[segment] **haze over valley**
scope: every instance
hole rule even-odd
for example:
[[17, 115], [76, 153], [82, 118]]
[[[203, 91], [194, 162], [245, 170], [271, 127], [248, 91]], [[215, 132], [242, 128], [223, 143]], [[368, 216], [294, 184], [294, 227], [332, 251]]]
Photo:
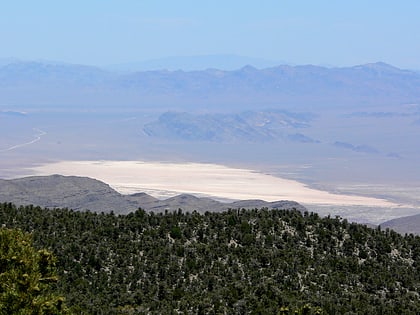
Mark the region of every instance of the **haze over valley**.
[[[186, 192], [227, 199], [263, 199], [269, 196], [258, 194], [259, 185], [274, 184], [270, 201], [288, 199], [311, 206], [322, 214], [341, 215], [360, 222], [380, 223], [386, 220], [419, 213], [420, 200], [418, 196], [420, 171], [417, 166], [420, 155], [417, 138], [420, 127], [420, 75], [414, 71], [402, 70], [381, 62], [342, 68], [328, 68], [316, 66], [279, 66], [262, 69], [246, 66], [236, 70], [162, 71], [119, 73], [88, 66], [31, 62], [13, 62], [0, 67], [0, 89], [3, 99], [0, 109], [0, 132], [4, 135], [0, 140], [1, 178], [55, 174], [91, 176], [126, 191], [147, 170], [129, 173], [132, 177], [124, 189], [115, 177], [105, 175], [111, 171], [113, 161], [136, 161], [142, 163], [161, 163], [160, 172], [165, 172], [166, 163], [177, 163], [198, 190], [184, 192], [176, 175], [162, 180], [160, 188], [153, 184], [152, 178], [160, 179], [158, 171], [141, 180], [138, 192], [147, 191], [158, 197]], [[267, 174], [266, 181], [252, 182], [243, 172], [243, 181], [236, 184], [218, 179], [224, 187], [248, 186], [247, 195], [226, 194], [211, 188], [212, 178], [192, 179], [186, 173], [197, 174], [197, 169], [189, 169], [184, 163], [202, 163], [204, 170], [209, 163]], [[285, 194], [288, 184], [276, 186], [267, 175], [297, 181], [323, 194], [327, 192], [337, 194], [367, 197], [388, 202], [387, 208], [380, 202], [375, 204], [338, 202], [332, 200], [308, 201], [303, 188], [296, 194]], [[85, 170], [74, 168], [78, 161], [110, 161], [106, 168], [97, 172], [91, 167]]]
[[69, 4], [50, 1], [22, 6], [9, 2], [2, 7], [0, 33], [3, 39], [0, 63], [0, 179], [13, 179], [29, 176], [58, 174], [96, 177], [123, 193], [147, 192], [157, 198], [171, 197], [185, 192], [229, 202], [239, 199], [291, 199], [323, 215], [338, 215], [357, 221], [377, 224], [387, 220], [420, 213], [420, 148], [418, 141], [420, 126], [420, 70], [418, 22], [419, 3], [411, 0], [402, 4], [355, 1], [337, 4], [329, 2], [304, 3], [267, 1], [263, 6], [258, 3], [213, 2], [197, 5], [184, 1], [171, 3], [127, 1], [122, 5], [114, 1], [79, 1]]

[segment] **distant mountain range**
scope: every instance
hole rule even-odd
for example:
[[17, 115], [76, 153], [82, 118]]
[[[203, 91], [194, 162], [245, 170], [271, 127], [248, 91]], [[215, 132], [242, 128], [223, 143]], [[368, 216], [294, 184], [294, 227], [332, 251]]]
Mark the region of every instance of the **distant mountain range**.
[[129, 106], [133, 108], [195, 109], [220, 110], [275, 108], [284, 108], [337, 107], [350, 105], [362, 108], [368, 105], [383, 105], [420, 102], [420, 73], [412, 71], [403, 70], [381, 62], [351, 67], [331, 68], [310, 65], [302, 66], [283, 65], [262, 69], [247, 66], [231, 71], [212, 69], [197, 71], [149, 71], [126, 73], [118, 73], [90, 66], [33, 62], [13, 62], [8, 64], [0, 65], [0, 91], [2, 98], [0, 109], [7, 110], [16, 105], [27, 108], [34, 106], [48, 106], [56, 109], [62, 106], [69, 106], [95, 109], [107, 106]]
[[180, 208], [184, 211], [197, 211], [203, 213], [207, 211], [217, 212], [227, 210], [231, 208], [269, 208], [307, 210], [303, 206], [293, 201], [284, 201], [268, 202], [260, 200], [245, 200], [228, 203], [224, 203], [208, 198], [201, 198], [184, 194], [163, 200], [159, 200], [143, 192], [130, 195], [122, 195], [103, 182], [85, 177], [52, 175], [50, 176], [38, 176], [7, 180], [0, 179], [0, 202], [9, 202], [19, 205], [32, 205], [50, 208], [67, 208], [79, 211], [86, 210], [108, 213], [112, 211], [117, 214], [125, 214], [141, 208], [147, 211], [161, 212], [167, 211], [176, 211]]
[[178, 70], [189, 71], [197, 71], [205, 69], [221, 69], [230, 71], [239, 69], [245, 65], [251, 65], [259, 69], [271, 67], [281, 64], [285, 64], [285, 62], [280, 62], [276, 61], [231, 54], [217, 54], [213, 55], [178, 56], [172, 56], [164, 58], [159, 58], [147, 60], [139, 62], [124, 63], [109, 65], [104, 68], [115, 71], [133, 72], [136, 71], [146, 71], [165, 70], [174, 71]]

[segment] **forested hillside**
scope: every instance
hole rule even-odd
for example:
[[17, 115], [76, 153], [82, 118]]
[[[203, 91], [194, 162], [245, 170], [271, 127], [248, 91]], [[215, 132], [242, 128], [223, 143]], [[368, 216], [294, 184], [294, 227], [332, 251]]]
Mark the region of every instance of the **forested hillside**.
[[57, 258], [59, 281], [56, 289], [66, 297], [66, 304], [77, 314], [276, 314], [305, 307], [306, 314], [416, 314], [420, 308], [420, 237], [409, 235], [404, 236], [389, 230], [372, 229], [337, 218], [321, 218], [316, 214], [292, 210], [232, 210], [220, 213], [187, 213], [179, 212], [155, 214], [139, 210], [127, 215], [101, 214], [60, 209], [50, 210], [30, 206], [18, 208], [10, 203], [0, 204], [0, 226], [32, 232], [35, 246], [52, 251]]

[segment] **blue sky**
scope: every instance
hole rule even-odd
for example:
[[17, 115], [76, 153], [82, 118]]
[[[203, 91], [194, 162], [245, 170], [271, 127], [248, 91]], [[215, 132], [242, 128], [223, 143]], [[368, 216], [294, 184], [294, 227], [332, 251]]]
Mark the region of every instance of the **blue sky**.
[[0, 8], [0, 37], [1, 41], [0, 58], [42, 59], [84, 64], [103, 65], [131, 62], [174, 56], [232, 54], [278, 61], [286, 61], [293, 64], [313, 64], [346, 66], [378, 61], [383, 61], [402, 68], [420, 69], [420, 0], [349, 1], [321, 0], [314, 1], [290, 0], [264, 1], [230, 0], [197, 1], [89, 0], [58, 1], [54, 0], [2, 1]]

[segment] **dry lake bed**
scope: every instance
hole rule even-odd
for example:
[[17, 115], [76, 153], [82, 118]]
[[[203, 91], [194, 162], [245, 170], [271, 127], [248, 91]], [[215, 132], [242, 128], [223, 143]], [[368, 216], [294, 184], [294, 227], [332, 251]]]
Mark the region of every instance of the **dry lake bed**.
[[157, 198], [166, 198], [183, 193], [209, 197], [219, 200], [229, 200], [260, 199], [268, 201], [285, 200], [293, 200], [305, 205], [309, 210], [318, 212], [322, 215], [339, 215], [355, 221], [373, 223], [377, 224], [393, 218], [419, 213], [420, 211], [417, 207], [397, 203], [390, 200], [354, 194], [339, 194], [313, 188], [294, 180], [286, 179], [249, 169], [235, 168], [216, 164], [194, 163], [181, 163], [130, 161], [60, 161], [33, 166], [27, 169], [27, 175], [48, 175], [55, 174], [90, 177], [103, 181], [122, 194], [130, 194], [140, 192], [145, 192]]

